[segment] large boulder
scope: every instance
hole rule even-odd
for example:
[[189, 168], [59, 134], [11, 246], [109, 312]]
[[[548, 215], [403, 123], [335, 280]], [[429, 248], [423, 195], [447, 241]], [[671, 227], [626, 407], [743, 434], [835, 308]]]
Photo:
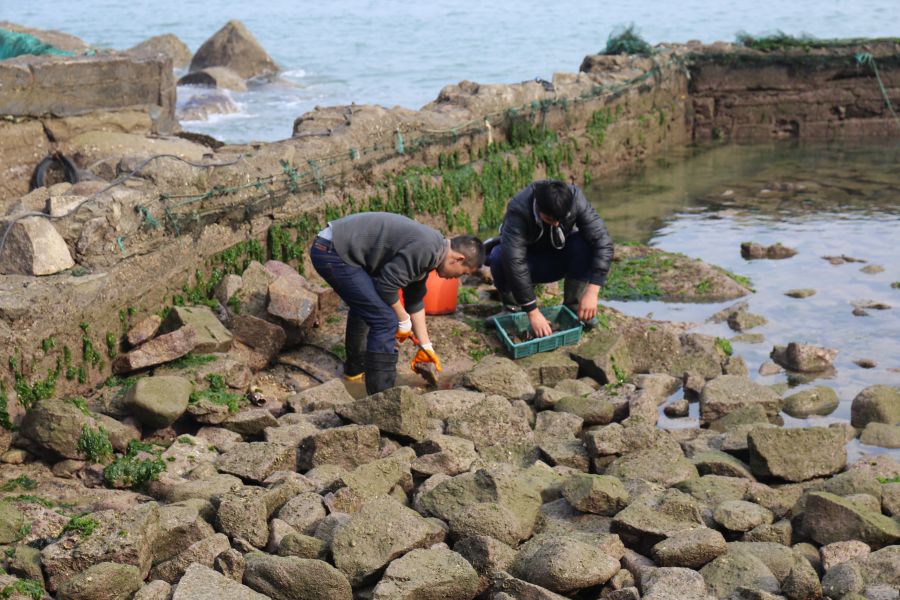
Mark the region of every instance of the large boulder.
[[188, 568], [175, 590], [171, 600], [222, 600], [226, 598], [230, 600], [269, 600], [268, 596], [258, 593], [247, 587], [205, 566], [199, 564], [195, 564]]
[[181, 77], [178, 81], [178, 85], [194, 85], [198, 86], [232, 90], [232, 91], [243, 92], [247, 91], [247, 85], [245, 79], [229, 68], [225, 67], [208, 67], [195, 71], [191, 72]]
[[510, 574], [534, 584], [563, 594], [605, 583], [618, 571], [620, 566], [618, 560], [604, 553], [594, 545], [587, 544], [570, 537], [554, 534], [540, 534], [523, 544], [510, 568]]
[[878, 446], [884, 448], [900, 448], [900, 425], [890, 425], [882, 423], [870, 422], [866, 427], [860, 436], [860, 442], [867, 445]]
[[433, 549], [416, 549], [393, 561], [388, 567], [373, 593], [372, 600], [412, 600], [425, 599], [470, 600], [478, 594], [480, 584], [479, 575], [466, 559], [456, 552], [446, 549], [435, 548]]
[[408, 386], [399, 386], [377, 393], [349, 404], [337, 406], [336, 412], [343, 417], [355, 423], [363, 425], [376, 425], [382, 432], [392, 434], [419, 441], [427, 437], [427, 415], [426, 406], [420, 395]]
[[468, 470], [478, 457], [473, 442], [463, 438], [447, 435], [433, 434], [426, 440], [416, 445], [415, 450], [419, 456], [411, 462], [411, 468], [416, 474], [431, 476], [439, 473], [450, 476], [454, 476]]
[[252, 553], [246, 556], [246, 567], [243, 580], [246, 585], [274, 600], [294, 600], [300, 598], [307, 600], [352, 600], [352, 589], [346, 577], [341, 572], [324, 561], [313, 559], [306, 559], [290, 556], [281, 557], [262, 553]]
[[489, 395], [466, 411], [447, 419], [446, 433], [462, 438], [471, 440], [479, 451], [497, 444], [532, 441], [533, 432], [526, 416], [515, 408], [507, 399], [499, 395]]
[[900, 388], [883, 385], [873, 385], [862, 390], [853, 400], [851, 406], [851, 423], [854, 428], [863, 429], [871, 422], [885, 423], [891, 425], [900, 423]]
[[425, 518], [391, 498], [379, 498], [365, 503], [359, 512], [353, 515], [350, 520], [337, 531], [331, 545], [335, 566], [355, 585], [363, 584], [393, 560], [414, 549], [426, 547], [443, 540], [445, 533], [443, 528], [435, 522]]
[[190, 381], [180, 376], [156, 376], [140, 378], [128, 391], [125, 398], [125, 403], [131, 413], [144, 425], [151, 429], [157, 429], [167, 427], [180, 417], [186, 410], [193, 387]]
[[164, 34], [151, 37], [129, 49], [127, 53], [140, 57], [151, 57], [163, 55], [171, 58], [173, 67], [177, 69], [182, 69], [187, 68], [190, 63], [192, 57], [192, 53], [186, 44], [173, 34]]
[[379, 429], [374, 425], [350, 425], [348, 426], [326, 429], [304, 439], [298, 450], [298, 467], [302, 470], [308, 470], [318, 466], [329, 464], [341, 466], [345, 468], [353, 468], [372, 461], [378, 458], [380, 454], [380, 442]]
[[279, 70], [275, 62], [265, 51], [253, 35], [240, 21], [231, 20], [203, 44], [194, 55], [189, 68], [191, 72], [210, 67], [223, 66], [233, 70], [245, 79], [257, 77], [269, 77], [275, 75]]
[[823, 545], [841, 541], [856, 540], [862, 541], [874, 549], [898, 543], [900, 539], [900, 523], [879, 513], [860, 506], [849, 499], [826, 492], [814, 492], [809, 494], [806, 503], [806, 510], [803, 516], [803, 529], [810, 538]]
[[707, 592], [707, 587], [702, 576], [691, 569], [675, 567], [660, 567], [641, 571], [640, 581], [643, 592], [642, 599], [647, 600], [707, 600], [711, 598]]
[[579, 511], [609, 516], [615, 515], [628, 504], [629, 496], [628, 491], [619, 479], [611, 476], [587, 474], [578, 474], [571, 477], [563, 484], [562, 493], [568, 502]]
[[725, 539], [719, 531], [704, 527], [675, 533], [674, 535], [657, 543], [651, 550], [652, 557], [660, 567], [680, 567], [698, 569], [726, 552], [727, 548]]
[[217, 529], [232, 538], [242, 538], [255, 547], [264, 548], [269, 538], [268, 519], [271, 513], [267, 499], [267, 491], [262, 488], [248, 486], [220, 495], [217, 516]]
[[109, 562], [103, 562], [92, 566], [68, 579], [59, 586], [56, 597], [60, 600], [129, 600], [135, 592], [142, 587], [143, 579], [138, 568], [134, 566]]
[[161, 580], [174, 585], [192, 564], [200, 564], [212, 568], [217, 557], [231, 548], [227, 536], [221, 533], [216, 533], [189, 545], [176, 555], [154, 566], [150, 574], [151, 580]]
[[263, 442], [237, 443], [225, 453], [218, 457], [216, 464], [217, 469], [221, 472], [237, 476], [255, 483], [261, 483], [276, 471], [294, 470], [296, 466], [296, 451], [292, 447], [275, 443]]
[[159, 533], [159, 507], [154, 501], [132, 507], [126, 511], [106, 510], [81, 517], [82, 527], [74, 529], [65, 534], [57, 541], [45, 547], [41, 552], [42, 565], [47, 578], [48, 589], [54, 591], [66, 580], [94, 565], [109, 562], [132, 565], [138, 568], [141, 580], [145, 578], [150, 570], [153, 557], [154, 542]]
[[729, 597], [741, 587], [773, 594], [781, 593], [779, 581], [765, 563], [749, 552], [730, 551], [715, 559], [700, 569], [700, 573], [706, 583], [708, 591], [718, 598], [723, 599]]
[[774, 416], [778, 414], [781, 402], [779, 395], [770, 388], [756, 383], [745, 377], [734, 375], [723, 375], [708, 382], [704, 387], [700, 397], [700, 412], [701, 422], [710, 423], [740, 409], [757, 404], [762, 407], [768, 416]]
[[620, 535], [626, 544], [635, 545], [644, 545], [648, 548], [660, 541], [681, 532], [705, 527], [699, 504], [694, 498], [675, 489], [669, 489], [661, 492], [644, 494], [633, 501], [613, 518], [611, 531]]
[[479, 363], [470, 371], [466, 373], [463, 379], [464, 385], [485, 393], [499, 395], [511, 400], [529, 400], [534, 396], [535, 391], [526, 373], [510, 359], [499, 356], [490, 356]]
[[17, 221], [7, 228], [4, 224], [5, 236], [5, 243], [0, 250], [0, 273], [40, 276], [54, 274], [74, 266], [74, 261], [64, 239], [48, 219], [36, 216], [32, 216]]
[[48, 399], [38, 403], [27, 411], [21, 425], [21, 434], [35, 443], [43, 450], [61, 458], [84, 459], [84, 455], [78, 448], [78, 441], [84, 427], [97, 431], [99, 426], [92, 417], [84, 414], [75, 404], [58, 399]]
[[789, 429], [775, 428], [758, 428], [751, 431], [748, 436], [748, 445], [750, 456], [750, 466], [753, 473], [760, 476], [775, 477], [794, 482], [804, 481], [818, 477], [835, 474], [842, 470], [846, 464], [845, 434], [842, 430], [835, 428], [814, 427]]
[[625, 480], [643, 480], [669, 487], [686, 480], [700, 476], [695, 465], [684, 456], [680, 449], [676, 451], [668, 451], [663, 449], [652, 448], [641, 450], [620, 456], [607, 467], [606, 474]]

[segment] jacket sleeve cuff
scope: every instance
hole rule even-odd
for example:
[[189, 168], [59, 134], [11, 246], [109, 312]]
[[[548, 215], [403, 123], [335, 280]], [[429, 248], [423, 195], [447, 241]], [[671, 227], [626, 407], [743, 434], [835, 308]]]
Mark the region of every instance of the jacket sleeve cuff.
[[521, 305], [521, 309], [525, 312], [530, 312], [535, 309], [537, 308], [537, 300], [535, 299]]
[[607, 277], [607, 273], [593, 273], [590, 277], [590, 283], [602, 286], [604, 286], [606, 282]]

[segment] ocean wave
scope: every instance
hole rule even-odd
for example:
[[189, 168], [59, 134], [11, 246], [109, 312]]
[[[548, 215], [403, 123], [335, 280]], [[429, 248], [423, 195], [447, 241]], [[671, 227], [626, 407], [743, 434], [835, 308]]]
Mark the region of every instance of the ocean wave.
[[305, 69], [298, 68], [281, 72], [281, 76], [287, 78], [294, 78], [298, 79], [307, 77], [308, 73]]

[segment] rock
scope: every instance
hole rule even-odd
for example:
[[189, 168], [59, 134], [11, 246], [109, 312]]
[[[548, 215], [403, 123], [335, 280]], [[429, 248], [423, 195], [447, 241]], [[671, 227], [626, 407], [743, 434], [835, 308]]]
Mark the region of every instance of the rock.
[[785, 292], [785, 295], [794, 298], [800, 299], [810, 297], [816, 294], [816, 289], [806, 288], [800, 288], [798, 289], [792, 289]]
[[383, 432], [397, 435], [419, 441], [427, 438], [427, 414], [425, 402], [411, 387], [399, 386], [358, 400], [351, 404], [337, 406], [336, 412], [343, 417], [355, 423], [365, 425], [375, 425]]
[[129, 411], [144, 425], [151, 429], [159, 429], [167, 427], [176, 421], [186, 410], [193, 387], [190, 381], [182, 377], [176, 376], [141, 377], [127, 392], [124, 401]]
[[689, 416], [690, 404], [686, 398], [681, 398], [683, 399], [676, 400], [668, 404], [664, 408], [664, 414], [670, 418], [681, 418]]
[[419, 456], [411, 462], [411, 469], [416, 473], [429, 476], [440, 473], [451, 476], [467, 471], [478, 457], [473, 442], [469, 440], [457, 437], [437, 434], [431, 436], [426, 440], [415, 445], [414, 449]]
[[229, 306], [229, 300], [239, 292], [243, 284], [242, 276], [235, 274], [229, 274], [224, 276], [213, 292], [213, 297], [223, 306]]
[[900, 388], [883, 385], [872, 385], [862, 390], [853, 400], [851, 406], [851, 425], [858, 429], [864, 429], [871, 422], [885, 423], [891, 425], [900, 423]]
[[741, 587], [777, 594], [781, 591], [779, 582], [770, 570], [759, 558], [748, 552], [736, 552], [730, 551], [720, 556], [699, 570], [706, 584], [708, 591], [718, 598], [727, 598]]
[[157, 333], [162, 323], [161, 316], [153, 314], [143, 319], [128, 331], [126, 338], [127, 343], [132, 347], [138, 346], [150, 339]]
[[644, 600], [709, 600], [703, 577], [698, 573], [689, 569], [673, 567], [656, 568], [647, 570], [640, 579]]
[[243, 580], [247, 586], [274, 600], [292, 600], [300, 598], [307, 600], [352, 600], [352, 589], [346, 577], [339, 571], [324, 561], [312, 559], [306, 559], [290, 556], [283, 557], [259, 553], [250, 553], [246, 558], [246, 568]]
[[699, 475], [696, 467], [685, 457], [679, 448], [677, 452], [673, 452], [655, 448], [636, 451], [617, 458], [606, 470], [606, 474], [625, 480], [632, 480], [639, 479], [660, 484], [666, 487], [670, 487], [678, 483]]
[[820, 549], [822, 569], [827, 572], [838, 565], [853, 559], [868, 557], [871, 552], [871, 548], [866, 544], [857, 540], [848, 540], [825, 545]]
[[220, 496], [217, 518], [217, 529], [226, 534], [233, 539], [241, 538], [258, 548], [264, 547], [268, 541], [269, 536], [268, 519], [270, 512], [266, 497], [267, 493], [265, 489], [247, 486], [232, 492], [225, 493]]
[[130, 54], [140, 57], [151, 57], [161, 55], [167, 56], [172, 59], [172, 66], [177, 69], [182, 69], [188, 67], [192, 57], [192, 53], [186, 44], [173, 34], [165, 34], [154, 36], [138, 44], [127, 51]]
[[[279, 423], [268, 409], [264, 408], [249, 408], [230, 415], [221, 422], [221, 426], [242, 436], [253, 437], [272, 429], [279, 429]], [[292, 439], [291, 443], [285, 444], [295, 448], [301, 440], [296, 440], [296, 444]], [[312, 425], [303, 429], [310, 433], [315, 429]]]
[[117, 374], [129, 373], [136, 370], [169, 362], [187, 354], [196, 348], [198, 336], [193, 326], [185, 326], [170, 333], [164, 334], [146, 342], [136, 349], [121, 355], [112, 362], [112, 371]]
[[172, 600], [221, 600], [225, 598], [229, 600], [268, 600], [267, 596], [258, 593], [249, 588], [203, 565], [196, 564], [189, 567], [175, 589]]
[[900, 540], [900, 524], [882, 514], [862, 508], [845, 498], [826, 492], [813, 492], [808, 495], [805, 512], [803, 516], [803, 528], [812, 539], [823, 545], [841, 541], [857, 540], [867, 544], [873, 549], [878, 549], [888, 545], [895, 544]]
[[237, 550], [232, 548], [218, 555], [214, 561], [215, 570], [221, 573], [232, 580], [239, 582], [243, 582], [243, 575], [245, 568], [245, 560], [242, 554]]
[[519, 360], [517, 364], [528, 374], [533, 385], [553, 386], [566, 379], [576, 379], [578, 371], [578, 364], [568, 356], [568, 352], [556, 351], [537, 353]]
[[748, 466], [740, 460], [727, 453], [712, 450], [695, 453], [690, 460], [697, 468], [698, 472], [702, 475], [717, 475], [729, 477], [741, 477], [753, 480], [754, 478]]
[[889, 425], [882, 423], [870, 422], [865, 428], [860, 437], [861, 443], [884, 448], [900, 448], [900, 425]]
[[224, 114], [232, 114], [240, 112], [240, 108], [226, 91], [214, 91], [210, 92], [192, 95], [186, 102], [177, 109], [176, 116], [179, 121], [207, 121], [211, 115]]
[[227, 352], [231, 347], [233, 335], [218, 319], [213, 311], [208, 306], [174, 306], [160, 328], [162, 332], [171, 332], [188, 325], [192, 325], [197, 334], [197, 341], [194, 350], [199, 353], [216, 353]]
[[823, 593], [830, 598], [854, 598], [853, 593], [860, 593], [864, 591], [866, 584], [859, 564], [855, 561], [849, 561], [833, 568], [826, 573], [822, 580]]
[[780, 544], [786, 546], [790, 546], [793, 536], [793, 530], [790, 521], [784, 519], [771, 524], [762, 524], [755, 527], [746, 533], [741, 537], [741, 541], [750, 542], [771, 542]]
[[50, 275], [69, 269], [75, 265], [66, 242], [50, 221], [41, 217], [33, 216], [16, 221], [10, 226], [4, 225], [6, 241], [0, 252], [0, 273], [11, 275], [31, 275], [35, 276]]
[[278, 545], [277, 552], [278, 556], [292, 556], [300, 558], [324, 560], [327, 554], [328, 548], [324, 541], [308, 535], [292, 532], [284, 536]]
[[289, 446], [264, 442], [236, 443], [229, 451], [219, 456], [216, 462], [216, 466], [219, 471], [240, 477], [251, 482], [262, 483], [273, 473], [284, 470], [294, 470], [296, 464], [295, 451]]
[[767, 415], [772, 417], [778, 414], [781, 400], [777, 393], [767, 387], [756, 383], [745, 377], [730, 375], [722, 375], [708, 382], [701, 393], [700, 400], [700, 412], [701, 422], [710, 423], [742, 408], [757, 405], [764, 409]]
[[318, 304], [318, 296], [304, 285], [307, 281], [295, 273], [295, 276], [280, 276], [268, 286], [269, 300], [267, 310], [270, 315], [281, 319], [295, 327], [300, 327], [316, 315]]
[[784, 370], [781, 366], [774, 362], [766, 362], [761, 364], [758, 370], [758, 373], [763, 376], [769, 376], [778, 374], [783, 372]]
[[158, 580], [154, 580], [143, 586], [134, 596], [132, 600], [169, 600], [172, 593], [172, 586], [164, 581]]
[[226, 67], [208, 67], [195, 71], [191, 72], [183, 76], [178, 80], [177, 85], [192, 85], [230, 90], [240, 92], [247, 92], [247, 85], [245, 79], [232, 70]]
[[768, 322], [764, 316], [751, 313], [744, 311], [734, 311], [728, 318], [727, 322], [729, 327], [736, 332], [743, 332], [749, 329], [763, 325]]
[[6, 502], [0, 502], [0, 544], [12, 544], [24, 537], [22, 531], [26, 524], [24, 516], [21, 511], [10, 503]]
[[853, 360], [853, 363], [861, 368], [868, 369], [872, 369], [878, 366], [876, 361], [872, 359], [866, 358], [861, 359]]
[[867, 274], [877, 274], [885, 271], [884, 267], [877, 265], [868, 265], [861, 268], [860, 271]]
[[470, 600], [478, 594], [480, 583], [478, 573], [460, 554], [446, 549], [416, 549], [393, 561], [376, 587], [372, 596], [372, 600], [414, 600], [420, 598], [445, 598], [449, 600]]
[[526, 373], [511, 360], [500, 356], [493, 355], [484, 359], [464, 375], [462, 384], [488, 394], [499, 395], [512, 400], [531, 400], [535, 393]]
[[298, 451], [298, 469], [305, 471], [321, 465], [331, 464], [350, 469], [377, 459], [380, 454], [380, 439], [378, 426], [370, 425], [350, 425], [348, 426], [326, 429], [306, 438], [301, 444]]
[[340, 378], [335, 378], [319, 385], [290, 396], [285, 401], [286, 405], [292, 410], [299, 413], [320, 410], [331, 410], [339, 406], [353, 403], [354, 399], [349, 393]]
[[500, 572], [493, 576], [491, 583], [492, 600], [564, 600], [565, 597], [539, 586], [518, 579], [505, 572]]
[[521, 413], [516, 411], [507, 399], [497, 395], [491, 395], [476, 404], [464, 413], [447, 418], [446, 433], [452, 435], [473, 441], [477, 449], [481, 451], [490, 446], [506, 443], [531, 442], [533, 435], [528, 419]]
[[234, 315], [231, 320], [231, 328], [234, 338], [255, 350], [263, 356], [267, 363], [274, 359], [285, 345], [287, 340], [286, 333], [282, 327], [250, 315]]
[[779, 242], [769, 246], [763, 246], [759, 244], [751, 242], [743, 242], [741, 245], [741, 254], [744, 259], [759, 259], [763, 258], [772, 259], [785, 259], [796, 255], [797, 251], [792, 248], [784, 246]]
[[270, 77], [276, 74], [279, 70], [276, 64], [267, 54], [247, 28], [240, 21], [232, 20], [205, 42], [201, 46], [194, 55], [188, 71], [192, 72], [209, 67], [221, 66], [230, 68], [240, 76], [246, 79], [257, 77]]
[[313, 535], [321, 522], [326, 516], [326, 511], [320, 495], [313, 492], [306, 492], [293, 497], [282, 506], [278, 513], [278, 518], [286, 522], [302, 534]]
[[221, 533], [217, 533], [206, 538], [195, 542], [173, 557], [156, 565], [151, 571], [150, 575], [151, 579], [162, 580], [174, 585], [192, 564], [201, 564], [212, 569], [217, 556], [231, 548], [227, 536]]
[[705, 475], [698, 478], [687, 480], [676, 485], [676, 488], [690, 495], [700, 502], [708, 506], [713, 507], [723, 502], [731, 500], [741, 500], [748, 495], [748, 490], [752, 484], [748, 479], [713, 475]]
[[426, 547], [443, 540], [445, 534], [443, 528], [390, 498], [381, 498], [367, 502], [357, 514], [353, 515], [349, 521], [336, 532], [332, 544], [332, 550], [335, 566], [345, 574], [353, 585], [361, 585], [394, 559], [416, 548]]
[[579, 511], [609, 516], [615, 515], [628, 504], [629, 496], [627, 491], [619, 479], [609, 476], [586, 474], [578, 474], [569, 478], [563, 486], [562, 492], [567, 501]]
[[715, 522], [730, 531], [746, 532], [762, 524], [770, 524], [775, 520], [772, 512], [754, 503], [741, 500], [733, 500], [724, 502], [716, 506], [713, 515]]
[[801, 372], [820, 372], [830, 370], [839, 350], [792, 342], [785, 346], [776, 346], [769, 355], [774, 361], [789, 370]]
[[539, 534], [524, 544], [519, 551], [510, 568], [510, 574], [532, 583], [559, 593], [567, 593], [602, 584], [609, 580], [619, 570], [619, 562], [593, 546], [568, 537], [554, 534]]
[[152, 560], [153, 541], [158, 534], [159, 518], [159, 509], [155, 501], [131, 507], [125, 511], [107, 510], [90, 514], [83, 518], [96, 523], [94, 530], [88, 535], [80, 530], [70, 531], [57, 541], [47, 546], [41, 551], [42, 563], [47, 579], [48, 589], [54, 592], [64, 581], [94, 565], [105, 562], [113, 562], [137, 567], [141, 581], [149, 573]]
[[459, 540], [454, 546], [454, 551], [460, 554], [474, 567], [478, 574], [487, 579], [500, 572], [507, 571], [515, 558], [516, 552], [513, 548], [489, 536], [471, 536]]
[[33, 442], [42, 450], [59, 457], [74, 459], [85, 459], [78, 447], [78, 442], [84, 427], [96, 432], [101, 427], [96, 419], [83, 413], [72, 403], [55, 399], [47, 399], [38, 403], [26, 412], [21, 424], [21, 434]]
[[721, 533], [714, 529], [704, 528], [680, 531], [657, 543], [651, 550], [654, 561], [661, 567], [683, 567], [693, 569], [698, 569], [726, 552], [726, 542]]
[[846, 464], [846, 456], [844, 433], [832, 428], [813, 427], [788, 429], [774, 428], [758, 428], [751, 431], [748, 436], [749, 459], [751, 471], [758, 476], [774, 477], [796, 482], [833, 474], [842, 470]]
[[673, 488], [664, 491], [642, 495], [633, 501], [613, 518], [611, 531], [620, 535], [626, 544], [640, 543], [649, 547], [666, 538], [680, 532], [699, 528], [704, 526], [699, 505], [692, 497]]
[[213, 519], [214, 511], [212, 504], [204, 500], [195, 499], [165, 506], [160, 509], [159, 531], [153, 542], [153, 560], [154, 564], [169, 560], [177, 555], [196, 542], [207, 539], [216, 533], [206, 519]]
[[571, 413], [580, 417], [584, 420], [585, 425], [604, 425], [608, 424], [613, 420], [614, 412], [614, 408], [612, 404], [605, 399], [579, 396], [566, 396], [554, 404], [553, 409], [554, 411]]
[[110, 562], [103, 562], [92, 566], [80, 573], [76, 574], [62, 583], [57, 590], [57, 599], [62, 600], [129, 600], [135, 592], [142, 587], [143, 579], [137, 567]]
[[785, 413], [796, 418], [806, 418], [813, 415], [825, 416], [831, 414], [840, 404], [836, 393], [833, 389], [826, 386], [818, 386], [814, 388], [800, 391], [785, 398], [783, 402], [783, 409]]
[[683, 455], [678, 444], [669, 433], [649, 424], [637, 424], [625, 427], [617, 423], [614, 423], [602, 428], [595, 428], [584, 433], [584, 443], [592, 456], [627, 454], [642, 450], [657, 449]]

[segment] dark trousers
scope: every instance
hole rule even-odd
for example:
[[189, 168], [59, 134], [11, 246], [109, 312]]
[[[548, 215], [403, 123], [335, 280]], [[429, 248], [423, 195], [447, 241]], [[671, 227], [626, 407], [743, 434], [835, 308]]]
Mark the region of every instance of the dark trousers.
[[316, 237], [310, 251], [311, 261], [316, 271], [336, 292], [349, 307], [348, 324], [360, 319], [368, 325], [367, 348], [369, 352], [397, 354], [396, 335], [398, 323], [396, 315], [393, 310], [381, 297], [376, 290], [374, 280], [364, 269], [345, 263], [334, 250], [332, 242]]
[[[526, 251], [526, 261], [530, 274], [532, 283], [550, 283], [561, 279], [589, 281], [592, 252], [589, 245], [576, 230], [568, 236], [564, 248], [557, 250], [549, 246], [537, 245], [528, 247]], [[503, 247], [501, 243], [492, 249], [489, 259], [490, 267], [495, 286], [500, 293], [509, 291], [509, 278], [504, 267]]]

